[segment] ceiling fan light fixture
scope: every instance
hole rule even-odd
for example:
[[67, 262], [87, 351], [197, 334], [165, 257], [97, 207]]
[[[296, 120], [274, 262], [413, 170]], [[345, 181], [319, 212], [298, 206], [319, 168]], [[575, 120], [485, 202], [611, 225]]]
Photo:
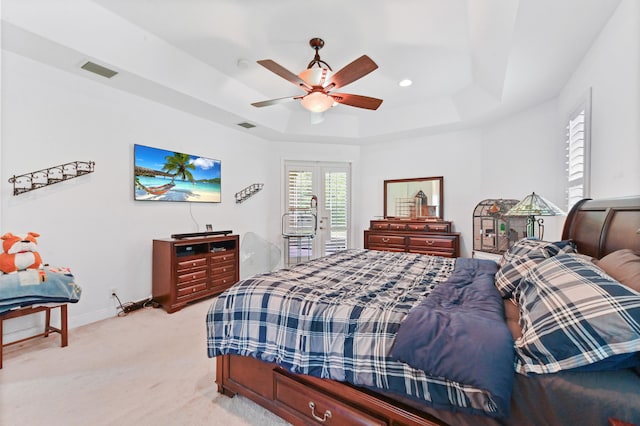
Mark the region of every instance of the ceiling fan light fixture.
[[307, 68], [297, 75], [311, 86], [324, 86], [329, 79], [333, 74], [333, 72], [326, 68]]
[[301, 99], [301, 103], [304, 108], [312, 112], [323, 112], [327, 110], [333, 106], [334, 102], [333, 98], [320, 91], [316, 91], [308, 94]]

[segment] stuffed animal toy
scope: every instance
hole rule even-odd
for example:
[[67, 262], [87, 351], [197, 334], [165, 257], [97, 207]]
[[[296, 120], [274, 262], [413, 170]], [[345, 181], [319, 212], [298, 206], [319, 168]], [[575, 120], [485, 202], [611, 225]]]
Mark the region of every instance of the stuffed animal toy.
[[0, 253], [0, 272], [9, 273], [27, 269], [36, 269], [40, 268], [42, 264], [42, 260], [40, 255], [37, 251], [37, 242], [36, 238], [41, 235], [30, 231], [24, 238], [8, 233], [4, 234], [0, 239], [2, 240], [3, 253]]

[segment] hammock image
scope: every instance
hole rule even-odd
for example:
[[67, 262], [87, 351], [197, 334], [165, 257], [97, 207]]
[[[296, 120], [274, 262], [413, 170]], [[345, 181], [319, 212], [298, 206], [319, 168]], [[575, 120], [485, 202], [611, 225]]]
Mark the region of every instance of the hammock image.
[[140, 183], [138, 179], [136, 177], [136, 182], [137, 186], [145, 191], [150, 194], [155, 195], [163, 195], [165, 194], [175, 186], [175, 183], [171, 182], [164, 185], [153, 187], [147, 187]]

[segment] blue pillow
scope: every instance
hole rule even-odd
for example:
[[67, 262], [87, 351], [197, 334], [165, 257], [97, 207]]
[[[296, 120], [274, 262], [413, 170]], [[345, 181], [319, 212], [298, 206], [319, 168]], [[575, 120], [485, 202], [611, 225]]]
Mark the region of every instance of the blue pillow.
[[495, 276], [495, 285], [503, 298], [511, 298], [521, 279], [532, 269], [537, 265], [547, 259], [548, 257], [540, 253], [535, 252], [531, 252], [506, 264], [499, 269]]
[[534, 239], [525, 238], [517, 241], [507, 250], [499, 261], [499, 265], [502, 266], [529, 254], [539, 255], [548, 258], [559, 254], [576, 252], [574, 243], [569, 240], [564, 240], [553, 242], [545, 241]]
[[548, 373], [588, 366], [592, 369], [606, 370], [629, 367], [630, 362], [639, 361], [639, 357], [623, 356], [640, 352], [640, 295], [614, 280], [590, 262], [578, 255], [561, 254], [544, 260], [525, 275], [514, 292], [514, 296], [520, 303], [521, 313], [522, 337], [516, 340], [516, 371], [523, 374], [532, 373]]

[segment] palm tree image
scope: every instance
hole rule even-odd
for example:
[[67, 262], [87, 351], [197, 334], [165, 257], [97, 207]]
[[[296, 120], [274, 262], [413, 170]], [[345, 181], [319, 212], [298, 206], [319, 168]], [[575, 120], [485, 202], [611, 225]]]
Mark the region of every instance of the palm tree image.
[[221, 202], [221, 183], [220, 160], [173, 151], [154, 148], [136, 144], [134, 151], [134, 200], [168, 201], [211, 202]]
[[196, 166], [190, 162], [191, 156], [187, 154], [179, 153], [175, 153], [171, 156], [166, 156], [165, 158], [166, 162], [162, 169], [164, 171], [173, 175], [172, 183], [176, 176], [180, 176], [182, 180], [188, 180], [193, 183], [194, 178], [190, 170], [195, 170]]

